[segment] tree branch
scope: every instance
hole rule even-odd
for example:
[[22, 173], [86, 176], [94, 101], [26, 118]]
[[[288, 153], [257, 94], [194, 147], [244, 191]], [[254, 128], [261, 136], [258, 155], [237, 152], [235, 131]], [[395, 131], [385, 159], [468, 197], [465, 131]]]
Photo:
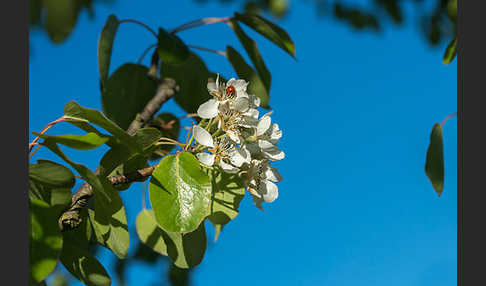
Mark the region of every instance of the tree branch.
[[[154, 78], [160, 82], [156, 94], [147, 104], [144, 109], [132, 122], [127, 130], [127, 133], [132, 136], [150, 120], [161, 107], [167, 101], [179, 91], [179, 87], [176, 84], [175, 80], [166, 78], [162, 80]], [[85, 182], [73, 195], [71, 205], [60, 217], [58, 222], [62, 231], [77, 228], [81, 222], [81, 217], [80, 215], [81, 209], [87, 206], [89, 200], [93, 195], [93, 191], [92, 186]], [[137, 174], [127, 174], [123, 177], [117, 176], [108, 178], [113, 185], [131, 181], [129, 180], [136, 178]], [[152, 56], [152, 67], [154, 64], [154, 60], [158, 65], [158, 56]], [[99, 175], [99, 170], [98, 168], [94, 171], [95, 175]], [[153, 76], [153, 74], [149, 74], [149, 76]], [[147, 176], [151, 176], [150, 172]]]
[[[59, 225], [63, 231], [71, 229], [78, 227], [81, 222], [80, 212], [83, 208], [87, 206], [89, 200], [93, 194], [93, 190], [92, 186], [86, 183], [72, 196], [72, 201], [73, 203], [69, 209], [62, 214], [58, 221]], [[158, 164], [126, 174], [111, 176], [107, 178], [113, 186], [140, 181], [141, 181], [152, 175], [154, 170]]]

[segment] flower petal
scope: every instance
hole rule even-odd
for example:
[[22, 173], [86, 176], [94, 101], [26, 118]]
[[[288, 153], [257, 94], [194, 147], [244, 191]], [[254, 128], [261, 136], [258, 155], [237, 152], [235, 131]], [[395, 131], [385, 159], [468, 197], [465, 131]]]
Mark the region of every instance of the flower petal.
[[214, 162], [216, 156], [214, 154], [204, 153], [206, 152], [201, 152], [196, 154], [197, 159], [202, 163], [208, 166], [213, 166]]
[[264, 171], [265, 178], [270, 181], [275, 182], [280, 182], [282, 179], [282, 177], [276, 168], [274, 168], [267, 164], [267, 165]]
[[244, 97], [240, 97], [231, 102], [230, 104], [230, 108], [234, 110], [236, 110], [242, 113], [243, 113], [248, 111], [250, 107], [250, 104], [248, 99]]
[[199, 126], [195, 126], [193, 130], [194, 137], [197, 142], [202, 145], [205, 146], [214, 148], [214, 144], [213, 139], [210, 133], [201, 127]]
[[258, 140], [258, 146], [260, 147], [261, 151], [265, 157], [273, 161], [281, 160], [285, 157], [285, 153], [276, 147], [275, 145], [268, 141], [264, 140]]
[[215, 82], [213, 81], [207, 83], [207, 88], [210, 92], [213, 91], [217, 90], [217, 86]]
[[219, 102], [217, 100], [211, 99], [206, 102], [200, 105], [197, 111], [197, 113], [199, 117], [208, 119], [216, 117], [218, 113]]
[[272, 144], [276, 144], [280, 139], [282, 136], [282, 132], [279, 128], [278, 124], [274, 123], [270, 128], [268, 131], [269, 135], [269, 140]]
[[266, 180], [262, 180], [258, 186], [259, 188], [257, 191], [261, 194], [264, 201], [270, 203], [274, 201], [274, 200], [278, 198], [278, 187], [273, 182]]
[[220, 166], [225, 172], [230, 173], [236, 173], [240, 170], [239, 169], [229, 164], [228, 164], [222, 160], [220, 160], [219, 163]]
[[268, 130], [271, 125], [271, 119], [268, 113], [267, 113], [258, 121], [257, 130], [257, 136], [261, 136], [262, 135]]
[[227, 136], [237, 144], [240, 144], [240, 139], [236, 131], [231, 130], [227, 130], [226, 133]]
[[241, 167], [244, 163], [250, 163], [250, 158], [251, 160], [250, 154], [248, 151], [242, 148], [235, 148], [230, 152], [229, 157], [229, 158], [232, 164], [237, 167]]

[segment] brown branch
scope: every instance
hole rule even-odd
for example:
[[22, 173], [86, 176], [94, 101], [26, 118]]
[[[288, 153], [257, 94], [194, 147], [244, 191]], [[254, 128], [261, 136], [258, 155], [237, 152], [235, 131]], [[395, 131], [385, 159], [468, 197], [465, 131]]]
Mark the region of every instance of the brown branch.
[[[72, 201], [73, 203], [69, 209], [63, 213], [59, 219], [58, 223], [62, 230], [66, 230], [73, 229], [79, 226], [81, 222], [80, 212], [83, 208], [87, 206], [89, 200], [93, 194], [93, 190], [92, 186], [86, 183], [72, 196]], [[154, 170], [158, 164], [126, 174], [111, 176], [107, 178], [113, 186], [140, 181], [142, 181], [152, 175]]]
[[[160, 82], [156, 95], [148, 102], [144, 109], [132, 122], [127, 130], [127, 133], [132, 136], [149, 121], [162, 106], [167, 101], [179, 91], [179, 88], [176, 84], [175, 80], [171, 79], [165, 79], [161, 80], [156, 78], [154, 79]], [[72, 198], [71, 205], [60, 217], [58, 222], [61, 230], [65, 230], [77, 228], [81, 222], [81, 217], [80, 215], [81, 209], [87, 206], [89, 200], [93, 195], [93, 191], [92, 186], [85, 182], [73, 195]], [[114, 182], [118, 184], [122, 183], [126, 180], [134, 179], [137, 174], [128, 174], [123, 177], [108, 178], [114, 185]], [[158, 53], [155, 51], [152, 57], [152, 66], [158, 63]], [[99, 175], [99, 167], [94, 171], [95, 175]], [[150, 172], [147, 176], [151, 176]]]

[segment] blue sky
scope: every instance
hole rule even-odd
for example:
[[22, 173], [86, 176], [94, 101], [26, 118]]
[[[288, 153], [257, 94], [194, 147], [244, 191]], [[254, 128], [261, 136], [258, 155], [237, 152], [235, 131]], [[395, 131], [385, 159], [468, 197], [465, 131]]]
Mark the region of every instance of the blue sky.
[[[329, 286], [380, 285], [456, 285], [457, 273], [457, 122], [455, 118], [447, 122], [444, 129], [445, 159], [445, 188], [442, 196], [438, 198], [424, 173], [425, 155], [432, 125], [457, 110], [457, 76], [456, 61], [446, 67], [441, 61], [444, 45], [438, 49], [430, 49], [417, 32], [417, 23], [409, 21], [403, 28], [392, 28], [379, 35], [354, 32], [346, 26], [318, 18], [312, 3], [293, 1], [290, 16], [277, 23], [288, 31], [296, 45], [297, 62], [263, 38], [247, 30], [256, 40], [272, 75], [271, 105], [274, 111], [273, 118], [285, 133], [279, 146], [286, 152], [286, 158], [274, 164], [285, 178], [278, 184], [280, 196], [274, 203], [265, 205], [264, 213], [254, 207], [250, 197], [245, 197], [240, 208], [240, 215], [224, 229], [217, 243], [210, 242], [203, 263], [194, 270], [193, 285], [324, 285]], [[172, 28], [196, 18], [230, 16], [239, 6], [218, 3], [198, 4], [194, 1], [172, 1], [170, 5], [161, 1], [120, 1], [96, 6], [94, 20], [82, 13], [71, 37], [61, 45], [52, 45], [40, 31], [31, 32], [31, 56], [29, 64], [29, 131], [39, 131], [49, 122], [61, 116], [66, 102], [75, 100], [83, 106], [101, 109], [97, 63], [97, 39], [107, 17], [111, 12], [121, 19], [137, 19], [152, 27]], [[135, 62], [146, 47], [155, 42], [150, 33], [135, 25], [123, 24], [119, 29], [115, 43], [111, 71], [126, 62]], [[221, 23], [179, 33], [180, 37], [189, 44], [222, 50], [229, 44], [245, 53], [229, 28]], [[155, 270], [136, 262], [127, 276], [128, 285], [150, 285], [164, 277], [164, 264]], [[141, 207], [142, 184], [135, 184], [121, 195], [126, 205], [132, 241], [137, 239], [132, 225]], [[219, 55], [196, 51], [203, 58], [210, 69], [228, 78], [235, 76], [230, 64]], [[106, 147], [89, 152], [72, 151], [71, 158], [94, 169]], [[100, 251], [100, 258], [117, 285], [112, 267], [114, 256], [107, 251]], [[61, 124], [49, 130], [49, 134], [78, 133], [72, 126]], [[46, 150], [40, 150], [34, 158], [58, 159]], [[172, 102], [162, 109], [182, 115], [181, 110]], [[214, 231], [207, 224], [208, 235], [211, 239]]]

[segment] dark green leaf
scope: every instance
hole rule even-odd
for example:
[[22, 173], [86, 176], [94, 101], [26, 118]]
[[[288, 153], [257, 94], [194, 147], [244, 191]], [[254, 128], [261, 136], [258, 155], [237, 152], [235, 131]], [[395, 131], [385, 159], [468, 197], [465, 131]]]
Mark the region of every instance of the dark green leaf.
[[73, 174], [69, 169], [64, 166], [54, 162], [46, 160], [38, 160], [38, 164], [29, 164], [29, 178], [36, 181], [53, 188], [72, 188], [75, 183], [75, 178]]
[[70, 147], [74, 149], [83, 150], [88, 150], [96, 148], [108, 142], [109, 136], [105, 135], [101, 137], [95, 133], [90, 133], [83, 135], [59, 135], [55, 136], [43, 134], [35, 133], [37, 132], [31, 132], [35, 135], [41, 138], [45, 139], [49, 139], [54, 142]]
[[153, 210], [144, 210], [138, 214], [136, 225], [137, 232], [142, 242], [157, 252], [163, 255], [169, 256], [176, 266], [183, 268], [189, 268], [198, 265], [203, 259], [206, 248], [206, 237], [204, 223], [201, 223], [195, 231], [185, 234], [164, 231], [156, 222], [155, 215]]
[[109, 69], [110, 65], [113, 46], [114, 41], [119, 24], [119, 21], [116, 16], [112, 14], [108, 18], [103, 28], [98, 41], [98, 64], [101, 82], [104, 83], [108, 78]]
[[37, 181], [29, 179], [29, 197], [32, 199], [36, 199], [41, 200], [47, 203], [51, 206], [60, 206], [61, 209], [65, 209], [71, 202], [71, 198], [72, 196], [71, 192], [71, 188], [53, 188]]
[[251, 14], [240, 14], [235, 12], [235, 19], [238, 21], [243, 23], [254, 30], [262, 35], [285, 51], [290, 55], [295, 58], [295, 46], [293, 42], [287, 32], [278, 26], [271, 22], [265, 19], [260, 16]]
[[212, 192], [212, 199], [210, 209], [210, 216], [207, 217], [215, 227], [216, 232], [215, 233], [214, 241], [217, 240], [223, 227], [238, 215], [238, 207], [245, 194], [245, 189], [243, 186], [241, 178], [237, 175], [220, 172], [211, 172]]
[[210, 72], [203, 61], [195, 54], [191, 52], [189, 58], [182, 64], [177, 65], [171, 64], [164, 64], [161, 68], [161, 74], [164, 78], [167, 77], [172, 78], [176, 81], [180, 88], [179, 92], [177, 92], [174, 98], [177, 103], [188, 113], [196, 113], [199, 106], [203, 103], [212, 98], [209, 94], [207, 88], [208, 78], [216, 78], [215, 74]]
[[158, 43], [157, 50], [160, 58], [163, 63], [180, 64], [184, 63], [189, 57], [190, 53], [188, 48], [180, 38], [176, 35], [168, 33], [165, 29], [159, 28], [158, 39]]
[[456, 56], [457, 52], [457, 38], [454, 38], [448, 45], [445, 51], [443, 58], [443, 63], [447, 65], [448, 64], [452, 62]]
[[81, 224], [77, 228], [66, 230], [62, 232], [63, 240], [65, 244], [67, 243], [71, 245], [75, 245], [79, 248], [87, 250], [89, 249], [89, 243], [91, 239], [93, 230], [89, 221], [88, 213], [88, 209], [85, 208], [80, 211]]
[[442, 128], [440, 124], [436, 123], [433, 128], [430, 138], [430, 144], [427, 151], [426, 160], [425, 171], [433, 186], [439, 197], [443, 191], [444, 181], [444, 168], [443, 149]]
[[181, 152], [175, 155], [170, 155], [163, 158], [153, 173], [149, 185], [149, 190], [150, 200], [158, 223], [164, 230], [172, 232], [185, 233], [193, 231], [200, 225], [203, 220], [209, 213], [209, 205], [211, 197], [211, 186], [209, 178], [201, 169], [198, 160], [191, 154], [187, 152]]
[[63, 246], [63, 242], [60, 230], [57, 221], [57, 211], [46, 203], [42, 201], [34, 199], [30, 199], [30, 239], [29, 243], [30, 251], [30, 276], [33, 281], [39, 282], [46, 278], [55, 268], [56, 265]]
[[226, 52], [228, 59], [233, 67], [239, 78], [245, 80], [249, 82], [248, 88], [248, 93], [257, 95], [261, 101], [260, 105], [264, 108], [269, 108], [269, 95], [261, 79], [252, 67], [247, 64], [244, 59], [236, 50], [229, 46], [227, 46]]
[[61, 43], [69, 36], [73, 29], [76, 24], [78, 15], [81, 8], [77, 0], [45, 0], [44, 5], [46, 9], [45, 22], [45, 26], [48, 34], [51, 40], [55, 43]]
[[88, 108], [84, 108], [74, 101], [71, 101], [66, 104], [65, 109], [65, 116], [67, 122], [75, 122], [78, 127], [82, 127], [87, 128], [86, 124], [82, 125], [78, 124], [81, 122], [88, 122], [97, 125], [101, 127], [120, 140], [121, 143], [125, 145], [129, 148], [135, 151], [142, 151], [141, 147], [137, 143], [135, 139], [133, 138], [117, 125], [108, 119], [97, 110]]
[[271, 75], [267, 68], [259, 51], [256, 42], [252, 39], [246, 35], [246, 34], [243, 30], [239, 25], [237, 21], [233, 20], [228, 24], [234, 31], [249, 56], [257, 71], [266, 89], [268, 94], [270, 90], [271, 80]]
[[122, 129], [126, 130], [135, 118], [137, 114], [142, 112], [147, 103], [155, 96], [157, 88], [157, 83], [147, 75], [149, 69], [144, 66], [135, 64], [127, 63], [118, 68], [109, 78], [104, 85], [102, 96], [102, 106], [104, 114], [111, 120], [118, 124]]
[[70, 273], [87, 286], [102, 286], [111, 285], [111, 279], [101, 263], [85, 249], [81, 248], [76, 244], [66, 242], [63, 247], [60, 259], [63, 264]]

